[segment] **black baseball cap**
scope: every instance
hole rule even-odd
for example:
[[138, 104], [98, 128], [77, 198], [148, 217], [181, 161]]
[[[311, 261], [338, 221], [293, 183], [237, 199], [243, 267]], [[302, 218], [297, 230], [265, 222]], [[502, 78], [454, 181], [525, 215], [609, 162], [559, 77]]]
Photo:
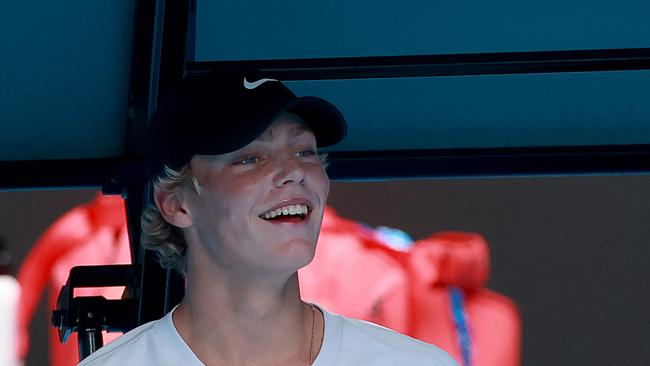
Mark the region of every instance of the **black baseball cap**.
[[284, 112], [290, 112], [302, 117], [307, 125], [315, 135], [318, 148], [334, 145], [343, 139], [347, 131], [347, 126], [344, 116], [334, 105], [321, 98], [309, 96], [298, 97], [281, 82], [277, 80], [247, 76], [218, 75], [213, 72], [188, 76], [170, 88], [160, 101], [147, 132], [146, 162], [150, 177], [156, 177], [161, 173], [165, 165], [176, 170], [188, 163], [194, 155], [215, 155], [228, 153], [244, 147], [255, 139]]

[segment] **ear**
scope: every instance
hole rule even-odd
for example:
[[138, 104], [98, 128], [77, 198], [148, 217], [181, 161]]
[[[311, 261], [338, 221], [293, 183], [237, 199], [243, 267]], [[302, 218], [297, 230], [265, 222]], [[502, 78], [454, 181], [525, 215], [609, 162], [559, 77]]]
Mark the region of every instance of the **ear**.
[[181, 228], [186, 228], [192, 225], [192, 221], [180, 196], [177, 192], [173, 192], [158, 190], [154, 190], [154, 199], [163, 219], [172, 225]]

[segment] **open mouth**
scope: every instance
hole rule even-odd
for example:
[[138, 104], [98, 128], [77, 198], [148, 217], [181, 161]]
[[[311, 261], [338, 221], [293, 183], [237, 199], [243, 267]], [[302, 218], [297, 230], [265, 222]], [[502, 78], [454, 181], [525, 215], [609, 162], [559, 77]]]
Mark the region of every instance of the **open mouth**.
[[300, 204], [293, 205], [287, 205], [276, 209], [270, 210], [258, 216], [263, 220], [271, 222], [299, 222], [304, 220], [310, 215], [311, 209], [308, 205]]

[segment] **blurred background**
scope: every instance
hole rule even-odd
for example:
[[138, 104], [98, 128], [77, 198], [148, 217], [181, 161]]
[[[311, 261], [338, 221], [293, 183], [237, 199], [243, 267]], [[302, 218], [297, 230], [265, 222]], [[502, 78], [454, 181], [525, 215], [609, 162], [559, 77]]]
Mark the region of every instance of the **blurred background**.
[[[473, 180], [424, 180], [333, 184], [329, 202], [339, 215], [374, 226], [382, 225], [402, 229], [417, 240], [441, 230], [460, 230], [480, 233], [487, 239], [491, 252], [492, 272], [488, 287], [510, 297], [518, 306], [523, 320], [522, 365], [576, 364], [603, 365], [646, 365], [650, 357], [650, 350], [647, 346], [650, 300], [650, 176], [622, 176], [618, 177], [538, 178]], [[92, 200], [96, 191], [86, 190], [0, 192], [0, 234], [5, 237], [14, 261], [14, 271], [43, 230], [56, 218], [74, 206]], [[32, 339], [27, 365], [48, 365], [46, 329], [49, 320], [49, 311], [43, 303], [31, 325]]]

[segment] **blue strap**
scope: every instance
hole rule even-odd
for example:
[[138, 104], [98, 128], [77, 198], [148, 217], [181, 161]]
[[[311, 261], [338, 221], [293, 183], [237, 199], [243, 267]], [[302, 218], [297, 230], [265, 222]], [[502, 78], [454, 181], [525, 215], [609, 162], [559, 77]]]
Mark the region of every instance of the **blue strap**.
[[452, 308], [452, 315], [454, 322], [457, 336], [461, 351], [463, 366], [471, 366], [472, 357], [472, 348], [471, 339], [468, 327], [468, 321], [464, 303], [464, 295], [462, 289], [455, 287], [450, 287], [449, 292]]
[[375, 229], [375, 233], [381, 242], [386, 245], [394, 249], [405, 251], [412, 247], [414, 244], [414, 240], [406, 233], [398, 229], [380, 226]]

